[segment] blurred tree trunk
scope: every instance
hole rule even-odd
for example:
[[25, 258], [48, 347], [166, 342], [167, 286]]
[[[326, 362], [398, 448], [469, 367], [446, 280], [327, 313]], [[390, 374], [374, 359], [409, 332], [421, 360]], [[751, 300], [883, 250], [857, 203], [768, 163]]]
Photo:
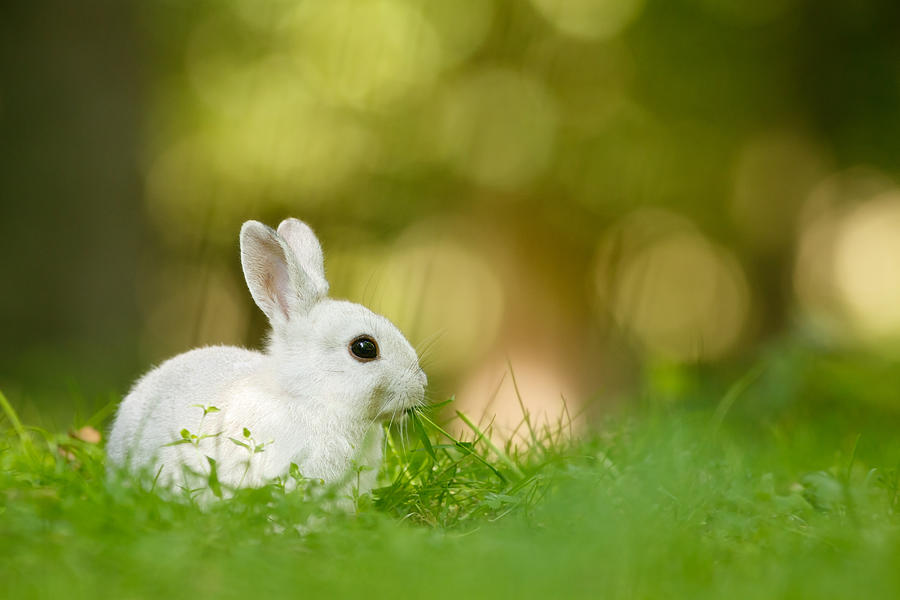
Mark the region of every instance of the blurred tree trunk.
[[0, 332], [0, 385], [22, 383], [3, 381], [13, 373], [33, 372], [37, 377], [41, 362], [55, 358], [64, 371], [112, 363], [121, 366], [134, 359], [125, 349], [133, 347], [138, 256], [144, 234], [140, 205], [141, 188], [137, 162], [141, 95], [141, 70], [132, 3], [118, 0], [85, 0], [78, 2], [53, 1], [45, 2], [13, 1], [0, 8], [0, 272]]

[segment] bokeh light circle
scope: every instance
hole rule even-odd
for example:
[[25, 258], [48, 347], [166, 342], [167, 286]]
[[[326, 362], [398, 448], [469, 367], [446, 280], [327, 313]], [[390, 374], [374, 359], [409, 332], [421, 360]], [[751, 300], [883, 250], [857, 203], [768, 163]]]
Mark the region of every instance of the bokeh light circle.
[[551, 157], [556, 133], [557, 117], [555, 102], [543, 84], [532, 77], [503, 68], [490, 68], [473, 73], [450, 88], [445, 96], [438, 126], [437, 137], [442, 152], [456, 169], [475, 182], [489, 187], [510, 189], [529, 182], [544, 171]]
[[461, 63], [482, 46], [493, 22], [495, 10], [494, 0], [427, 0], [416, 2], [422, 13], [434, 27], [440, 38], [446, 63], [453, 65]]
[[814, 335], [843, 343], [882, 344], [900, 342], [900, 190], [878, 172], [863, 167], [834, 174], [823, 180], [811, 193], [804, 208], [794, 266], [794, 285], [804, 321]]
[[293, 39], [292, 54], [307, 80], [321, 95], [323, 100], [360, 109], [395, 109], [410, 95], [431, 85], [443, 67], [444, 57], [439, 36], [432, 25], [412, 3], [387, 0], [330, 0], [326, 2], [304, 2], [285, 22], [285, 28]]
[[644, 0], [530, 0], [538, 12], [564, 34], [579, 38], [592, 39], [609, 39], [619, 34], [634, 20], [639, 16], [644, 4]]
[[[624, 220], [617, 233], [616, 249], [601, 248], [598, 257], [596, 290], [617, 323], [652, 354], [676, 361], [710, 360], [724, 356], [736, 346], [746, 325], [750, 308], [749, 287], [741, 267], [730, 252], [705, 238], [688, 222], [660, 210], [635, 213]], [[610, 263], [609, 257], [615, 255], [615, 264]]]
[[900, 191], [893, 190], [857, 207], [843, 220], [837, 233], [834, 260], [834, 277], [837, 290], [844, 306], [854, 324], [864, 336], [871, 338], [900, 338]]
[[504, 310], [504, 293], [499, 279], [484, 257], [464, 244], [455, 233], [427, 222], [413, 227], [391, 245], [365, 244], [336, 250], [329, 253], [326, 266], [334, 283], [334, 292], [364, 304], [393, 321], [420, 350], [427, 346], [434, 360], [426, 358], [429, 372], [440, 373], [457, 372], [477, 362], [495, 340]]

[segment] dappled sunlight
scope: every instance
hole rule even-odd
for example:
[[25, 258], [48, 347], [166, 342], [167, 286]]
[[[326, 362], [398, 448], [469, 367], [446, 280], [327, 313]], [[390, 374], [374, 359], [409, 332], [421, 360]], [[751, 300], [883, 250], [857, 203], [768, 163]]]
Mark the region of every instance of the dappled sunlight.
[[871, 169], [859, 168], [830, 176], [821, 182], [809, 197], [805, 206], [794, 270], [794, 283], [802, 311], [801, 315], [817, 335], [841, 342], [882, 342], [900, 339], [900, 228], [900, 192], [882, 175]]
[[307, 192], [302, 201], [309, 202], [309, 192], [329, 190], [342, 184], [371, 158], [376, 145], [368, 131], [353, 120], [319, 106], [303, 105], [285, 106], [275, 93], [258, 98], [254, 106], [245, 114], [245, 126], [238, 128], [223, 127], [209, 132], [210, 143], [219, 150], [221, 161], [215, 165], [222, 178], [231, 178], [242, 186], [247, 197], [253, 197], [255, 190], [250, 187], [263, 182], [280, 197]]
[[635, 70], [633, 51], [619, 39], [602, 42], [591, 53], [585, 53], [583, 43], [566, 37], [549, 36], [530, 44], [523, 62], [531, 72], [540, 74], [546, 86], [554, 92], [560, 127], [573, 127], [578, 130], [596, 133], [616, 120], [623, 118], [634, 98], [628, 96], [634, 82]]
[[380, 109], [392, 107], [412, 93], [429, 88], [443, 67], [444, 55], [440, 38], [434, 28], [413, 3], [387, 0], [366, 1], [354, 0], [334, 0], [327, 2], [300, 2], [283, 23], [285, 34], [290, 37], [289, 50], [303, 76], [325, 100], [361, 109]]
[[449, 2], [442, 0], [405, 0], [406, 3], [419, 10], [440, 37], [443, 61], [448, 67], [458, 64], [467, 59], [481, 48], [489, 34], [497, 10], [494, 0], [456, 0]]
[[900, 338], [900, 190], [895, 190], [877, 197], [858, 207], [846, 217], [840, 228], [836, 242], [835, 257], [835, 280], [840, 296], [856, 326], [864, 336], [878, 338], [883, 337]]
[[450, 163], [463, 175], [475, 183], [498, 188], [514, 188], [533, 181], [547, 166], [552, 154], [557, 121], [555, 104], [547, 88], [534, 78], [508, 69], [492, 68], [476, 72], [451, 84], [444, 96], [436, 133], [439, 146]]
[[596, 291], [620, 327], [631, 334], [648, 351], [666, 358], [684, 361], [708, 360], [721, 357], [733, 349], [739, 340], [750, 312], [750, 299], [747, 281], [738, 263], [728, 251], [705, 238], [687, 222], [677, 216], [658, 212], [636, 213], [625, 220], [616, 234], [601, 247], [597, 260]]
[[[494, 0], [458, 0], [451, 2], [436, 0], [398, 0], [367, 7], [365, 2], [354, 0], [336, 3], [323, 3], [319, 6], [308, 6], [295, 13], [300, 3], [295, 0], [235, 0], [230, 7], [246, 24], [249, 29], [264, 32], [276, 38], [294, 39], [308, 27], [323, 25], [342, 32], [338, 36], [344, 42], [350, 34], [342, 29], [346, 23], [339, 21], [349, 16], [343, 12], [364, 7], [349, 17], [348, 22], [364, 27], [365, 34], [358, 36], [367, 43], [356, 46], [358, 50], [376, 52], [386, 44], [392, 44], [391, 52], [405, 48], [409, 54], [414, 53], [420, 40], [416, 36], [424, 34], [429, 36], [430, 51], [435, 54], [435, 36], [440, 45], [439, 65], [451, 66], [467, 59], [482, 46], [490, 31], [496, 11]], [[409, 65], [405, 61], [422, 61], [423, 57], [392, 57], [381, 65], [387, 69]], [[335, 43], [326, 42], [318, 48], [327, 52], [329, 43], [334, 47]], [[348, 57], [351, 61], [359, 61], [367, 57]], [[400, 23], [384, 22], [394, 16]], [[409, 71], [406, 75], [416, 75], [417, 71]], [[374, 17], [368, 23], [365, 17]], [[293, 46], [296, 51], [303, 46]], [[318, 35], [327, 34], [327, 29]]]
[[214, 204], [218, 212], [246, 214], [248, 200], [257, 200], [263, 191], [275, 199], [289, 199], [292, 207], [315, 204], [320, 193], [337, 189], [377, 155], [375, 140], [366, 129], [350, 119], [304, 99], [294, 99], [291, 94], [279, 94], [277, 88], [264, 88], [256, 93], [252, 105], [243, 111], [243, 126], [235, 127], [221, 123], [184, 140], [177, 141], [159, 153], [151, 163], [147, 176], [148, 198], [152, 209], [164, 211], [163, 221], [187, 216], [196, 225]]
[[618, 35], [634, 20], [639, 16], [645, 0], [530, 0], [534, 7], [563, 34], [586, 39], [607, 39]]
[[363, 303], [392, 320], [425, 355], [427, 371], [441, 375], [462, 371], [477, 363], [494, 341], [504, 312], [504, 291], [490, 264], [450, 230], [437, 228], [432, 224], [425, 223], [408, 231], [391, 246], [363, 245], [355, 249], [345, 248], [329, 258], [329, 272], [333, 272], [340, 283], [337, 291], [354, 300]]
[[209, 107], [221, 115], [233, 118], [242, 116], [244, 111], [252, 107], [262, 88], [276, 87], [287, 104], [299, 94], [308, 97], [296, 68], [273, 71], [266, 69], [266, 64], [275, 57], [259, 51], [248, 43], [251, 39], [227, 13], [218, 13], [197, 25], [191, 33], [185, 49], [185, 68], [191, 91]]

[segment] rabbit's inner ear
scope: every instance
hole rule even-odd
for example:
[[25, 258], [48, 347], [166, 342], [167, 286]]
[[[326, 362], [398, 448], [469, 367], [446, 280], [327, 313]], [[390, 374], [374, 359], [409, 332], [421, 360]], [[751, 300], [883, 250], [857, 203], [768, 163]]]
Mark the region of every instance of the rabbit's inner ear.
[[[289, 287], [289, 277], [284, 273], [275, 274], [274, 272], [285, 270], [273, 265], [271, 269], [263, 274], [264, 297], [271, 300], [272, 303], [279, 308], [283, 316], [290, 317], [290, 298], [285, 288]], [[269, 314], [270, 320], [273, 315]]]
[[291, 314], [298, 310], [299, 300], [295, 284], [297, 273], [291, 273], [291, 269], [296, 269], [274, 231], [258, 222], [248, 221], [241, 230], [241, 261], [248, 288], [255, 302], [270, 320], [290, 318]]

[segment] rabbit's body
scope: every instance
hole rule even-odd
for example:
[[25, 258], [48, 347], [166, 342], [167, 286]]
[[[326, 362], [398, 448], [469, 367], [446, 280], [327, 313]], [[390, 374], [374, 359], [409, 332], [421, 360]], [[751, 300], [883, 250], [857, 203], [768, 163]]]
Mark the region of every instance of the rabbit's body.
[[[366, 493], [374, 484], [382, 454], [382, 422], [421, 402], [426, 380], [413, 349], [389, 321], [356, 304], [327, 299], [320, 249], [310, 229], [297, 220], [284, 221], [278, 234], [259, 224], [245, 225], [241, 236], [243, 265], [252, 294], [274, 327], [266, 353], [222, 346], [195, 349], [172, 358], [141, 378], [121, 404], [106, 446], [111, 466], [153, 470], [162, 484], [195, 487], [209, 475], [214, 460], [219, 481], [229, 487], [256, 486], [287, 473], [294, 462], [303, 476], [332, 482], [346, 482]], [[269, 264], [273, 247], [266, 242], [278, 243], [285, 255]], [[290, 269], [301, 269], [311, 282], [294, 273]], [[282, 259], [286, 272], [276, 271]]]
[[[286, 473], [294, 462], [305, 477], [334, 481], [349, 473], [354, 465], [366, 466], [359, 486], [367, 489], [381, 458], [381, 427], [372, 426], [372, 419], [356, 422], [336, 411], [328, 399], [294, 398], [279, 390], [274, 371], [266, 360], [265, 354], [240, 348], [219, 346], [193, 350], [170, 359], [141, 379], [125, 399], [115, 421], [107, 448], [110, 460], [117, 464], [149, 465], [155, 463], [163, 467], [159, 474], [159, 483], [185, 485], [190, 474], [207, 475], [210, 469], [208, 456], [216, 461], [219, 481], [229, 486], [256, 486]], [[181, 433], [184, 429], [200, 438], [195, 444], [184, 442]], [[262, 445], [262, 452], [253, 452], [252, 441], [244, 436], [244, 429], [250, 432], [253, 444]], [[211, 406], [218, 410], [204, 414]]]

